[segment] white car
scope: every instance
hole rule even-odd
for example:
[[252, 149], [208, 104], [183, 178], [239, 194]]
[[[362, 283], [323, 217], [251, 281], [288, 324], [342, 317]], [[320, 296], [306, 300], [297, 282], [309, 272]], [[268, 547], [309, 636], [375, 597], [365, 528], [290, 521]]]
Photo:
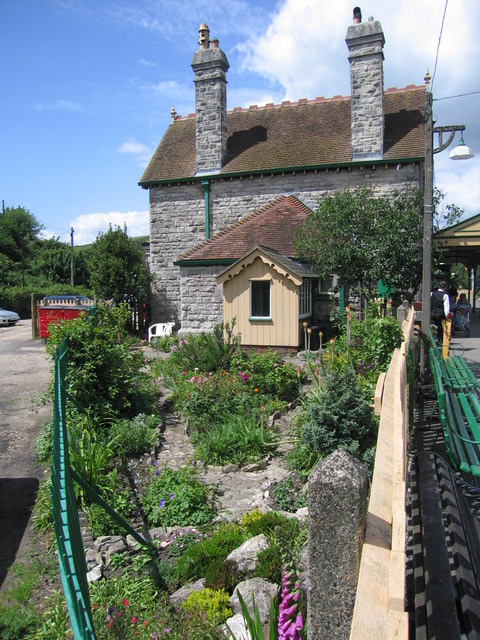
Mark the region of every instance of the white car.
[[12, 326], [16, 324], [20, 319], [19, 315], [14, 312], [2, 309], [0, 309], [0, 326]]

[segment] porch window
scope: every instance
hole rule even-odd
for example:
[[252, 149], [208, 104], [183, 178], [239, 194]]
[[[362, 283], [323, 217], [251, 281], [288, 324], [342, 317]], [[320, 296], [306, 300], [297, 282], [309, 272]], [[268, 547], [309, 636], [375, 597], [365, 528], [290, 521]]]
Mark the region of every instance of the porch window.
[[270, 288], [271, 284], [270, 280], [250, 280], [250, 315], [252, 319], [270, 319]]
[[299, 317], [302, 318], [312, 315], [312, 297], [311, 293], [312, 291], [311, 282], [309, 279], [308, 281], [304, 281], [300, 287], [299, 294]]

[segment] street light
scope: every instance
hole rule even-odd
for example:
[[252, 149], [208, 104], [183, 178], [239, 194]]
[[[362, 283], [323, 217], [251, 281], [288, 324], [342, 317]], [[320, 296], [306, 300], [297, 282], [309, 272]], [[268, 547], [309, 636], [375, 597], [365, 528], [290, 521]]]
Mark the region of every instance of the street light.
[[[451, 151], [450, 158], [455, 160], [468, 159], [474, 156], [472, 149], [466, 145], [463, 139], [463, 133], [466, 125], [455, 125], [439, 127], [434, 127], [432, 110], [433, 98], [432, 93], [427, 90], [426, 95], [425, 126], [425, 158], [424, 181], [424, 221], [423, 244], [422, 308], [422, 318], [421, 327], [423, 335], [427, 335], [430, 327], [431, 289], [432, 247], [433, 221], [433, 155], [446, 149], [452, 142], [456, 132], [461, 132], [460, 144]], [[438, 135], [438, 147], [434, 147], [434, 134]], [[449, 134], [448, 138], [444, 143], [443, 134]], [[428, 74], [425, 78], [427, 86], [429, 79]]]

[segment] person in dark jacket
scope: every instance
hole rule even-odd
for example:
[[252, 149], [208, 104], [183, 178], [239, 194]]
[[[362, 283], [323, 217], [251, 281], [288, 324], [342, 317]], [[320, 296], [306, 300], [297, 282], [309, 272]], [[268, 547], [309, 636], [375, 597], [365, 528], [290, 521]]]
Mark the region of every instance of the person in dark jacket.
[[448, 293], [448, 286], [445, 281], [441, 281], [438, 290], [431, 293], [431, 323], [436, 325], [438, 339], [442, 345], [443, 341], [443, 328], [442, 321], [445, 321], [448, 317], [450, 313], [450, 301]]

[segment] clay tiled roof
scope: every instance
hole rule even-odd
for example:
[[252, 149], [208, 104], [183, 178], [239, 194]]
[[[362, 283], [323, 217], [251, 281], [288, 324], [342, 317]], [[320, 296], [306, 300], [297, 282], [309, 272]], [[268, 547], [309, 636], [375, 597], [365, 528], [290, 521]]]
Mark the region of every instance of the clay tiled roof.
[[[298, 103], [236, 109], [227, 113], [228, 133], [227, 158], [220, 174], [230, 174], [256, 172], [347, 163], [351, 162], [350, 98], [338, 96], [331, 99], [300, 100]], [[410, 86], [400, 90], [390, 89], [385, 92], [385, 126], [384, 157], [387, 161], [424, 157], [425, 140], [424, 128], [425, 88]], [[142, 187], [160, 181], [171, 181], [193, 177], [195, 173], [195, 115], [179, 118], [171, 123], [140, 181]]]
[[236, 223], [219, 232], [207, 240], [180, 256], [178, 262], [193, 261], [216, 260], [234, 261], [242, 257], [258, 245], [275, 251], [288, 258], [294, 258], [293, 236], [296, 229], [305, 222], [308, 217], [313, 211], [294, 196], [281, 196], [260, 209], [246, 216]]

